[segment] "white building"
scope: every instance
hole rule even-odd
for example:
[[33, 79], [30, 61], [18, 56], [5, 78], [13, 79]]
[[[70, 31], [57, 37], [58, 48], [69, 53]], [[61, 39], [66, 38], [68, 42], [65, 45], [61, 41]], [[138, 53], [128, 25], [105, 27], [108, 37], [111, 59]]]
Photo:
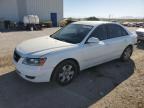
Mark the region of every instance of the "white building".
[[63, 17], [63, 0], [0, 0], [0, 19], [16, 21], [22, 21], [24, 16], [27, 15], [38, 15], [41, 21], [42, 20], [52, 20], [53, 24], [56, 25], [57, 25], [57, 22], [61, 20]]

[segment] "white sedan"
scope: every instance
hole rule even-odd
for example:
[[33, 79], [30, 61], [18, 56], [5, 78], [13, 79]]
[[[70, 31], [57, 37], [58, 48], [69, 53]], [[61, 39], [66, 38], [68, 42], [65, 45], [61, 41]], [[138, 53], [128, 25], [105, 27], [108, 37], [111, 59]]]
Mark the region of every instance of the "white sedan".
[[69, 25], [63, 28], [52, 35], [29, 40], [24, 42], [17, 46], [14, 52], [13, 61], [16, 67], [18, 74], [23, 78], [29, 81], [34, 82], [44, 82], [55, 81], [62, 85], [66, 85], [70, 83], [75, 77], [79, 71], [110, 61], [119, 58], [124, 61], [129, 60], [132, 54], [133, 50], [133, 46], [137, 41], [137, 36], [129, 31], [121, 25], [115, 23], [98, 21], [79, 21], [81, 22], [76, 22]]

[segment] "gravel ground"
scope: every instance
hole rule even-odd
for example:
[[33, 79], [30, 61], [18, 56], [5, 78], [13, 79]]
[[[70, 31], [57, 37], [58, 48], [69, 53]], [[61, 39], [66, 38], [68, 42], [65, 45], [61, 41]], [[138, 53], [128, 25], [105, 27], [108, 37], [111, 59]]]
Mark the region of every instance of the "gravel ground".
[[100, 100], [96, 103], [90, 106], [92, 107], [89, 108], [144, 108], [144, 51], [144, 44], [140, 47], [143, 48], [143, 49], [137, 49], [133, 55], [132, 58], [135, 63], [135, 70], [133, 75], [125, 81], [122, 83], [106, 96]]
[[17, 44], [21, 43], [23, 41], [33, 38], [44, 36], [50, 35], [51, 34], [58, 30], [60, 28], [47, 28], [49, 29], [45, 29], [41, 31], [25, 31], [9, 32], [5, 32], [1, 33], [0, 31], [0, 56], [3, 56], [7, 54], [8, 53], [12, 53], [12, 52]]
[[[49, 107], [54, 108], [88, 108], [86, 107], [95, 108], [144, 108], [144, 44], [139, 45], [139, 47], [134, 49], [134, 53], [131, 60], [127, 62], [121, 62], [117, 60], [94, 67], [81, 72], [77, 79], [71, 84], [65, 87], [61, 87], [55, 84], [48, 83], [36, 84], [30, 83], [22, 79], [16, 74], [14, 70], [14, 66], [12, 66], [11, 61], [12, 53], [16, 45], [25, 40], [30, 39], [36, 37], [48, 35], [54, 32], [60, 28], [52, 28], [50, 29], [46, 29], [42, 31], [26, 32], [28, 31], [18, 32], [8, 32], [2, 33], [0, 32], [0, 108], [45, 108]], [[128, 28], [133, 31], [137, 28]], [[2, 60], [4, 63], [1, 62]]]

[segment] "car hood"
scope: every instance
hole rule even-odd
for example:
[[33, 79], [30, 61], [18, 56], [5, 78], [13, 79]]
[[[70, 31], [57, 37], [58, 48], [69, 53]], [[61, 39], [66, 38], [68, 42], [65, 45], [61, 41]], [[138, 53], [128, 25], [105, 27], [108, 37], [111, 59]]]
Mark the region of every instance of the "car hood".
[[73, 44], [72, 44], [60, 41], [52, 38], [48, 36], [44, 36], [46, 37], [42, 37], [29, 40], [23, 42], [16, 47], [17, 52], [24, 56], [27, 55], [33, 55], [35, 54], [44, 55], [53, 51], [65, 49], [71, 47], [75, 45]]

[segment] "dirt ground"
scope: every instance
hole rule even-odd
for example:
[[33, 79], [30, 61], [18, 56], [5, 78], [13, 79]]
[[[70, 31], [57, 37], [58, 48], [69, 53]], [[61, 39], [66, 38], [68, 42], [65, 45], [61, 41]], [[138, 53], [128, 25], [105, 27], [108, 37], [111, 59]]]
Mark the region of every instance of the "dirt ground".
[[29, 31], [24, 31], [8, 32], [0, 32], [0, 56], [3, 56], [7, 54], [8, 53], [12, 53], [13, 50], [16, 46], [17, 45], [23, 41], [33, 38], [44, 36], [50, 35], [51, 34], [58, 30], [60, 28], [47, 28], [49, 29], [45, 29], [41, 31], [31, 31], [33, 32]]
[[[12, 53], [16, 45], [25, 40], [30, 39], [36, 37], [48, 35], [59, 29], [58, 28], [46, 29], [42, 31], [32, 32], [25, 32], [27, 31], [19, 32], [14, 32], [0, 33], [0, 108], [49, 108], [47, 107], [54, 108], [88, 108], [86, 107], [95, 108], [144, 108], [144, 44], [140, 44], [139, 46], [134, 48], [134, 53], [131, 60], [127, 62], [123, 62], [116, 60], [91, 68], [81, 72], [80, 74], [73, 83], [65, 87], [61, 87], [55, 84], [49, 83], [34, 84], [26, 81], [20, 78], [16, 73], [11, 61], [12, 57]], [[135, 30], [135, 28], [130, 28], [131, 31]]]
[[133, 75], [130, 76], [127, 80], [122, 83], [112, 91], [106, 96], [100, 100], [96, 103], [91, 106], [90, 108], [144, 108], [144, 43], [142, 46], [141, 44], [141, 49], [136, 49], [135, 53], [133, 54], [132, 59], [134, 61], [135, 67]]

